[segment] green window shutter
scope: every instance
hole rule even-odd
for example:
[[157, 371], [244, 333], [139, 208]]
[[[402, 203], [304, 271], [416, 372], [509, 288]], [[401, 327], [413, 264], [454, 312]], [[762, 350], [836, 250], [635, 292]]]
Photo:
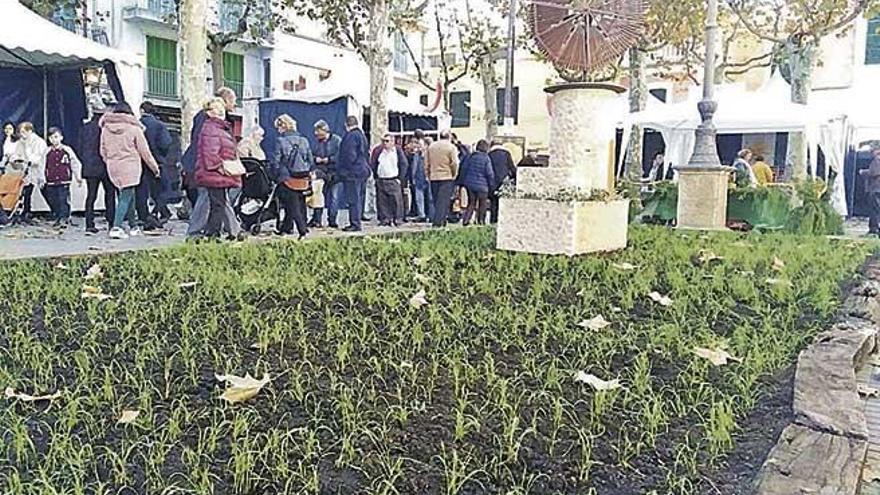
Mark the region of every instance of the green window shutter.
[[224, 60], [224, 79], [229, 82], [244, 83], [244, 57], [241, 55], [233, 53], [224, 52], [223, 56]]
[[868, 21], [866, 39], [866, 46], [865, 65], [875, 65], [880, 64], [880, 17], [876, 17]]
[[450, 111], [452, 119], [451, 127], [456, 128], [470, 127], [471, 115], [471, 111], [470, 107], [471, 95], [470, 91], [463, 91], [461, 92], [453, 92], [449, 93]]
[[153, 68], [177, 71], [177, 44], [175, 41], [147, 36], [147, 66]]

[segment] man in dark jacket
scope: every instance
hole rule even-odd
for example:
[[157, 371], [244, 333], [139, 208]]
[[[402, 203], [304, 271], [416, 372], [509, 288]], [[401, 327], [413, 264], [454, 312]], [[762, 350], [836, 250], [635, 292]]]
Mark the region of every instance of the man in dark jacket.
[[[136, 197], [136, 208], [139, 220], [143, 225], [144, 230], [152, 230], [162, 225], [156, 217], [166, 220], [170, 218], [171, 214], [166, 205], [166, 200], [168, 185], [166, 177], [171, 177], [167, 172], [169, 151], [172, 145], [172, 139], [167, 126], [155, 116], [155, 106], [149, 101], [141, 103], [141, 122], [145, 128], [145, 134], [151, 153], [162, 170], [161, 178], [157, 179], [153, 173], [144, 165], [140, 184], [138, 185]], [[148, 205], [149, 198], [154, 201], [155, 206], [151, 215]]]
[[494, 177], [494, 183], [490, 185], [490, 192], [489, 196], [490, 204], [490, 222], [494, 224], [498, 222], [499, 196], [501, 188], [507, 180], [515, 180], [516, 174], [516, 169], [510, 152], [505, 149], [500, 141], [493, 141], [489, 155], [492, 165]]
[[87, 185], [87, 194], [85, 206], [86, 231], [92, 234], [98, 233], [94, 220], [94, 209], [99, 187], [103, 188], [104, 195], [105, 215], [108, 225], [112, 225], [115, 214], [116, 190], [108, 175], [106, 165], [100, 152], [101, 132], [99, 122], [104, 113], [104, 109], [96, 110], [92, 118], [81, 130], [79, 147], [82, 166], [82, 176], [85, 180]]
[[[314, 131], [317, 142], [312, 148], [312, 152], [315, 162], [315, 177], [324, 181], [324, 202], [328, 215], [328, 223], [331, 228], [337, 228], [337, 215], [342, 196], [343, 185], [337, 175], [337, 162], [341, 141], [340, 137], [333, 134], [325, 121], [321, 120], [314, 125]], [[322, 226], [323, 208], [315, 208], [309, 227], [319, 228]]]
[[368, 142], [366, 137], [360, 128], [358, 119], [354, 116], [349, 116], [346, 121], [346, 134], [342, 140], [337, 165], [337, 172], [344, 185], [344, 194], [347, 199], [348, 205], [350, 225], [343, 230], [349, 232], [362, 231], [362, 220], [366, 191], [366, 181], [370, 176]]
[[864, 178], [865, 184], [865, 191], [868, 198], [868, 203], [870, 208], [869, 223], [869, 230], [868, 235], [880, 235], [880, 148], [872, 150], [874, 157], [868, 168], [860, 171], [860, 175]]
[[383, 143], [372, 150], [370, 164], [371, 170], [376, 180], [377, 214], [380, 226], [395, 226], [402, 222], [404, 215], [402, 191], [402, 184], [407, 174], [409, 167], [409, 163], [403, 150], [395, 144], [394, 136], [387, 134], [383, 138]]

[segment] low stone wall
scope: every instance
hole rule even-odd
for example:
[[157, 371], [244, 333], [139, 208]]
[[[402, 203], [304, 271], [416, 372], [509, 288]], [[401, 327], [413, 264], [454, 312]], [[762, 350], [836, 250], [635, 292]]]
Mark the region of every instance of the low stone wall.
[[794, 420], [785, 429], [764, 464], [756, 482], [755, 495], [791, 495], [796, 494], [853, 495], [857, 493], [868, 444], [868, 435], [863, 403], [858, 394], [856, 372], [875, 349], [880, 319], [880, 260], [868, 261], [861, 280], [847, 292], [838, 322], [827, 331], [817, 336], [813, 344], [800, 354], [795, 375], [793, 408]]

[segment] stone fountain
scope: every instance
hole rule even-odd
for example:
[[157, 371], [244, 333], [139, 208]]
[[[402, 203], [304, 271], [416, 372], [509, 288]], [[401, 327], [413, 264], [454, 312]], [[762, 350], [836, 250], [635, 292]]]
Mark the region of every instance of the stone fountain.
[[548, 87], [544, 90], [553, 96], [550, 135], [550, 162], [547, 168], [519, 168], [515, 194], [500, 199], [497, 238], [497, 249], [529, 253], [575, 255], [624, 249], [627, 245], [629, 201], [616, 198], [614, 191], [613, 153], [614, 127], [606, 118], [611, 115], [610, 106], [625, 89], [616, 85], [593, 83], [574, 83]]

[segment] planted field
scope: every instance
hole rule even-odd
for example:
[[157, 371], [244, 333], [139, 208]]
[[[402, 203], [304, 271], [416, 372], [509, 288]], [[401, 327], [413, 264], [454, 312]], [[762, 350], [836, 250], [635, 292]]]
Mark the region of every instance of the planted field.
[[751, 467], [728, 466], [728, 456], [771, 434], [763, 416], [784, 415], [785, 374], [799, 351], [835, 312], [840, 283], [856, 274], [871, 246], [844, 241], [779, 236], [687, 235], [663, 229], [635, 228], [630, 249], [613, 255], [570, 259], [495, 253], [490, 229], [427, 234], [395, 240], [360, 239], [237, 246], [188, 246], [160, 252], [98, 258], [0, 264], [4, 289], [0, 304], [0, 388], [0, 494], [87, 494], [543, 494], [746, 493], [736, 487], [763, 459], [741, 452]]

